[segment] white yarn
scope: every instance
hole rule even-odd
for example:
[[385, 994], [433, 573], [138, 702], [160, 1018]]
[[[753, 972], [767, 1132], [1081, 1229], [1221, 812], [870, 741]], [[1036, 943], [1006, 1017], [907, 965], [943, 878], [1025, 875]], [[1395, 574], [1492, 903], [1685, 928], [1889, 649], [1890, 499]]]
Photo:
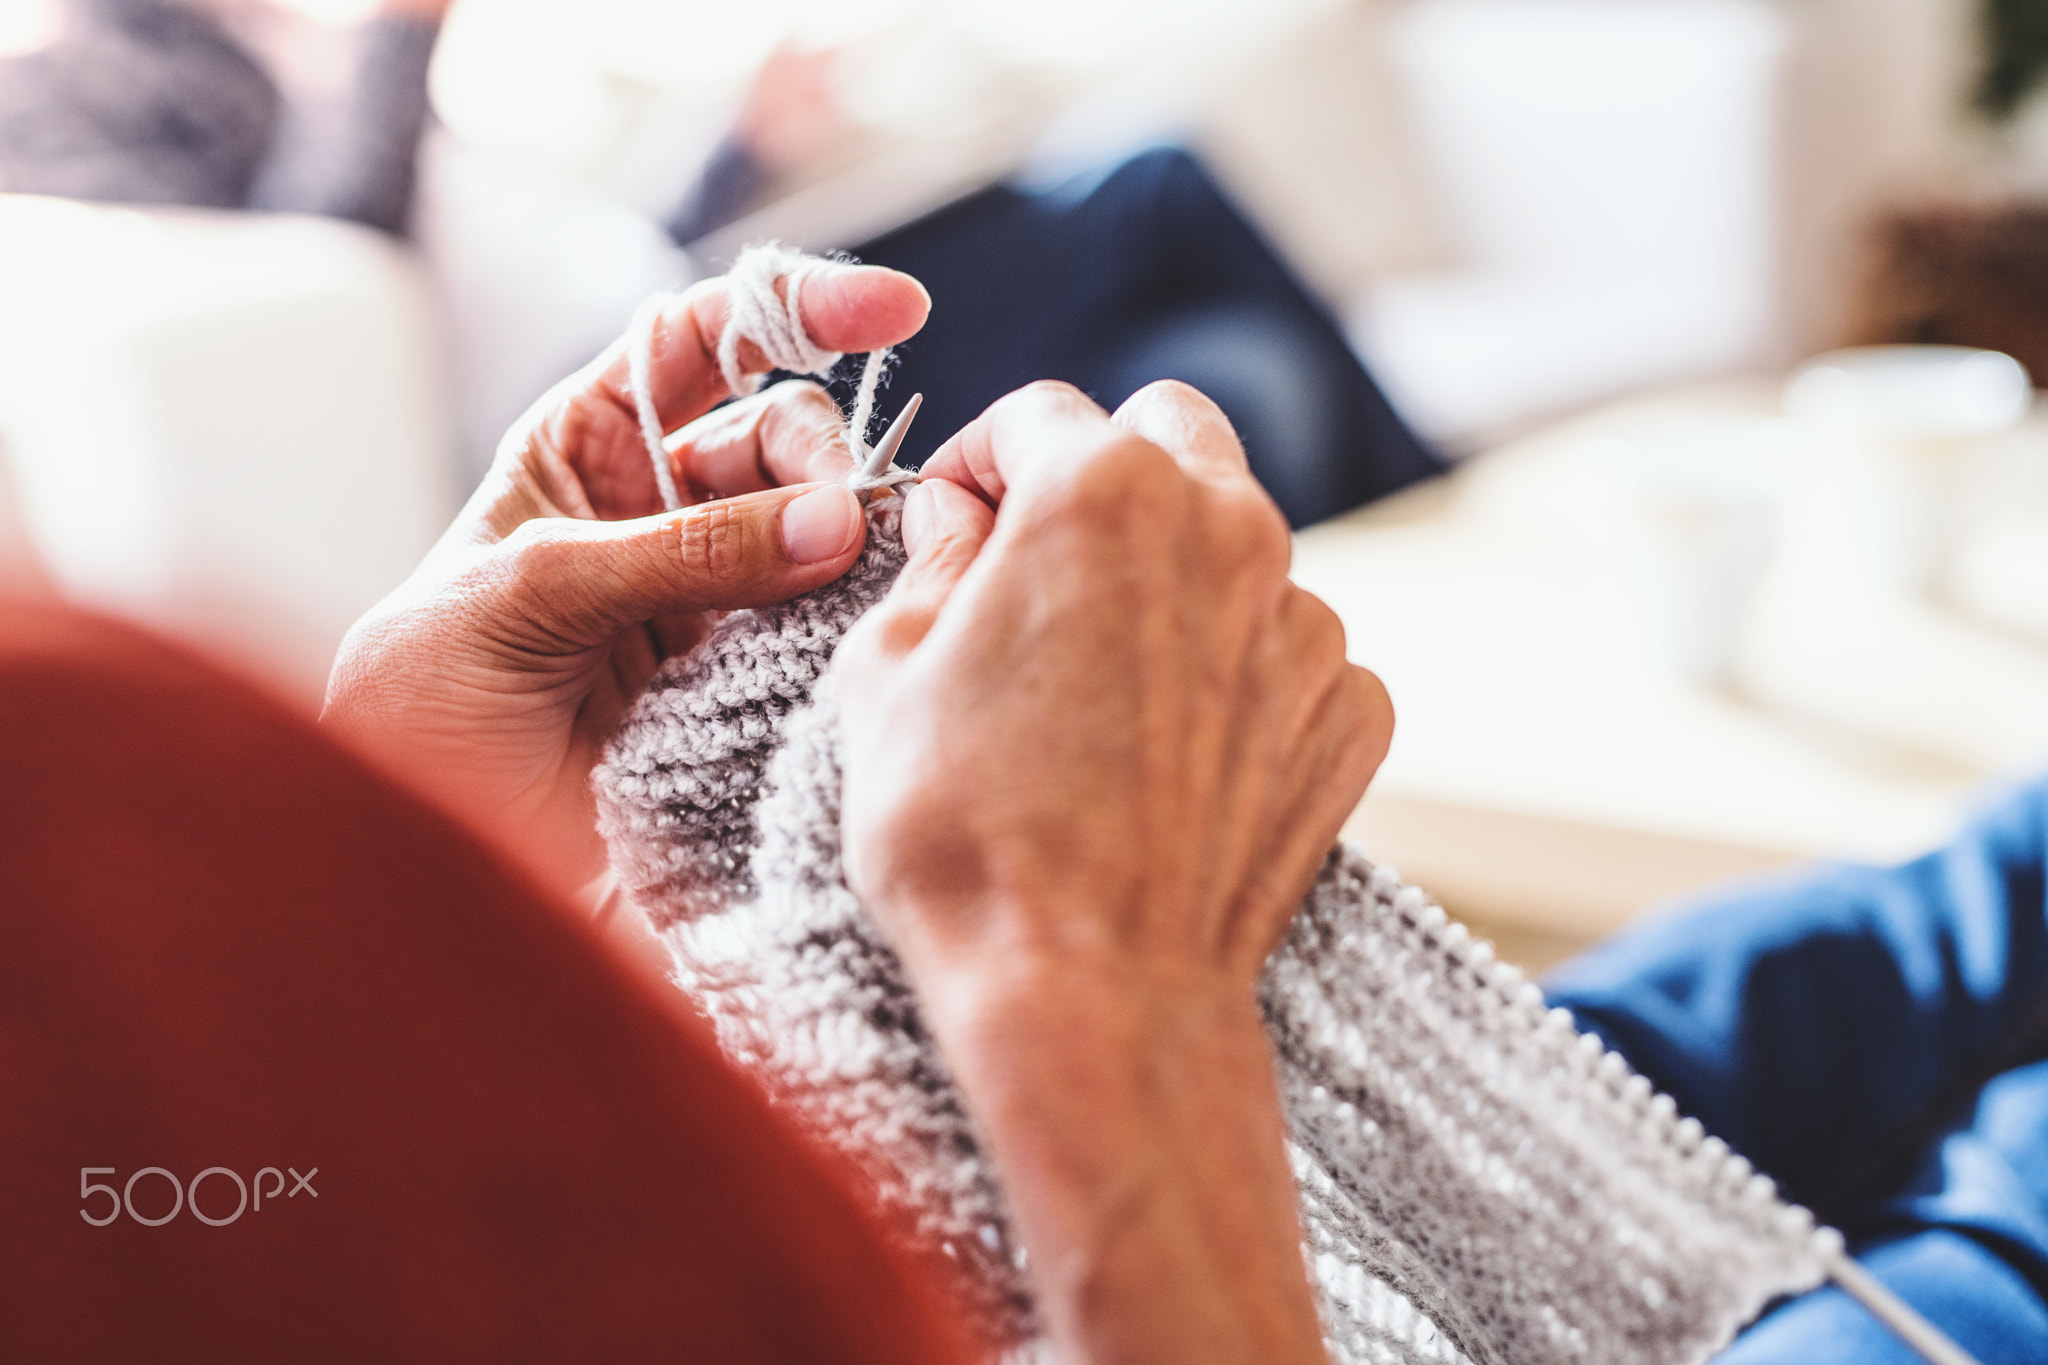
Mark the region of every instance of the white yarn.
[[[752, 341], [774, 369], [825, 378], [845, 355], [822, 348], [812, 340], [802, 316], [800, 298], [805, 279], [820, 269], [840, 261], [818, 257], [772, 242], [747, 246], [727, 272], [728, 312], [717, 350], [718, 365], [729, 391], [738, 398], [758, 392], [763, 376], [743, 371], [740, 361], [741, 341]], [[645, 300], [629, 330], [629, 385], [637, 418], [665, 511], [683, 506], [669, 461], [664, 432], [651, 392], [651, 358], [656, 329], [672, 294], [662, 293]], [[856, 467], [846, 482], [856, 493], [866, 495], [917, 478], [915, 472], [887, 466], [866, 444], [877, 392], [891, 353], [888, 347], [868, 352], [845, 433]], [[788, 281], [779, 293], [776, 282]]]
[[664, 443], [664, 433], [652, 395], [650, 375], [654, 333], [670, 294], [662, 293], [650, 297], [639, 307], [629, 331], [630, 339], [628, 347], [629, 384], [642, 437], [647, 449], [664, 511], [677, 511], [682, 505]]
[[857, 470], [845, 481], [856, 494], [869, 494], [905, 482], [918, 480], [918, 473], [893, 466], [882, 450], [868, 448], [866, 434], [871, 423], [875, 395], [891, 353], [887, 348], [868, 353], [847, 429], [847, 442], [856, 459]]
[[876, 393], [890, 355], [889, 350], [885, 348], [868, 353], [848, 424], [849, 447], [855, 454], [856, 460], [865, 463], [861, 456], [867, 451], [866, 438], [871, 424]]
[[[762, 377], [743, 373], [738, 360], [741, 340], [750, 340], [761, 350], [772, 367], [798, 374], [825, 375], [842, 359], [842, 353], [825, 350], [812, 341], [801, 314], [800, 297], [805, 279], [831, 262], [773, 242], [746, 247], [727, 272], [728, 318], [718, 346], [718, 362], [729, 389], [739, 397], [758, 390]], [[776, 281], [787, 280], [786, 288], [778, 295]]]

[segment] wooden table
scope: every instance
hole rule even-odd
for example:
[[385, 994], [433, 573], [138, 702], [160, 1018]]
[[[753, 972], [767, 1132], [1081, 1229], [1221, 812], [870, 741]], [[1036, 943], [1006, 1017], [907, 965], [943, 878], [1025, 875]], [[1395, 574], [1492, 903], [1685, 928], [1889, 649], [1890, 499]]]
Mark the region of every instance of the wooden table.
[[[1382, 676], [1400, 714], [1395, 746], [1349, 832], [1534, 966], [1611, 931], [1652, 904], [1734, 875], [1760, 874], [1812, 857], [1892, 860], [1937, 844], [1986, 785], [2048, 766], [2048, 497], [2030, 478], [2048, 466], [2048, 427], [2034, 421], [1971, 459], [1970, 486], [1991, 490], [1935, 596], [1896, 591], [1875, 580], [1858, 553], [1853, 451], [1822, 450], [1778, 419], [1775, 382], [1692, 389], [1622, 403], [1471, 460], [1450, 478], [1299, 535], [1293, 576], [1343, 617], [1353, 658]], [[1660, 643], [1671, 603], [1653, 587], [1670, 520], [1647, 515], [1637, 470], [1645, 462], [1721, 464], [1782, 465], [1783, 486], [1767, 497], [1774, 542], [1733, 637], [1727, 681], [1707, 686], [1677, 671]]]

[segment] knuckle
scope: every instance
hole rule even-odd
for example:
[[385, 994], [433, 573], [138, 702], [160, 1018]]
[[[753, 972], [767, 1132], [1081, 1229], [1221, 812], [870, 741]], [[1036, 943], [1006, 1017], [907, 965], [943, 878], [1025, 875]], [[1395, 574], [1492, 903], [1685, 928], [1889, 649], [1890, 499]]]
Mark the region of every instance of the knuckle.
[[1066, 409], [1078, 408], [1100, 413], [1101, 408], [1078, 387], [1066, 381], [1050, 379], [1041, 379], [1030, 382], [1010, 396], [1015, 402]]
[[1150, 401], [1162, 401], [1180, 404], [1191, 403], [1200, 406], [1213, 406], [1204, 394], [1192, 385], [1177, 379], [1165, 378], [1150, 382], [1141, 388], [1134, 397], [1143, 397]]
[[982, 419], [997, 429], [1016, 427], [1028, 428], [1049, 419], [1106, 418], [1103, 408], [1075, 385], [1061, 380], [1039, 379], [1003, 395], [987, 408]]
[[1161, 501], [1182, 493], [1188, 480], [1172, 457], [1156, 444], [1139, 436], [1116, 432], [1084, 452], [1074, 463], [1065, 487], [1068, 498], [1080, 508], [1123, 518], [1153, 514]]
[[501, 543], [500, 554], [515, 581], [544, 587], [560, 581], [568, 568], [574, 552], [573, 539], [561, 526], [548, 519], [532, 519], [520, 524]]
[[1390, 733], [1396, 722], [1397, 714], [1391, 693], [1377, 673], [1369, 669], [1359, 668], [1360, 684], [1365, 690], [1370, 711]]
[[1347, 665], [1342, 674], [1340, 687], [1349, 713], [1347, 731], [1358, 745], [1368, 765], [1376, 765], [1384, 756], [1390, 744], [1396, 720], [1392, 699], [1380, 678], [1370, 670], [1354, 665]]
[[1341, 619], [1333, 609], [1312, 594], [1298, 588], [1290, 588], [1289, 602], [1299, 649], [1311, 658], [1332, 663], [1343, 663], [1346, 652], [1346, 633]]
[[809, 381], [790, 380], [776, 388], [792, 390], [785, 396], [780, 397], [766, 410], [762, 438], [764, 443], [804, 451], [833, 450], [846, 460], [845, 417], [825, 390]]
[[839, 426], [842, 420], [840, 410], [827, 391], [813, 380], [790, 379], [779, 382], [763, 394], [765, 404], [779, 420], [809, 426]]
[[779, 381], [765, 390], [761, 396], [766, 402], [817, 407], [821, 406], [836, 411], [829, 395], [822, 385], [811, 379], [792, 377]]
[[1189, 469], [1214, 486], [1255, 490], [1247, 468], [1243, 445], [1228, 415], [1202, 391], [1180, 380], [1158, 380], [1138, 390], [1119, 408], [1114, 421], [1153, 438], [1189, 463]]
[[591, 598], [592, 566], [573, 522], [545, 518], [526, 521], [514, 529], [495, 549], [477, 559], [462, 576], [462, 591], [477, 607], [517, 618], [525, 627], [544, 635], [558, 633], [586, 614]]
[[1209, 569], [1222, 581], [1246, 585], [1259, 592], [1270, 592], [1279, 585], [1290, 595], [1296, 591], [1285, 577], [1291, 561], [1292, 542], [1283, 520], [1261, 492], [1250, 496], [1208, 487], [1204, 489], [1207, 509], [1203, 531], [1209, 550]]
[[1221, 409], [1201, 390], [1184, 381], [1169, 378], [1148, 382], [1126, 400], [1122, 408], [1159, 408], [1170, 412], [1181, 419], [1204, 423], [1216, 421], [1228, 422]]
[[1225, 516], [1230, 542], [1246, 571], [1264, 576], [1284, 577], [1291, 563], [1292, 537], [1284, 518], [1270, 498], [1254, 485], [1243, 493], [1230, 495]]
[[735, 505], [726, 501], [714, 501], [691, 509], [674, 521], [675, 555], [682, 572], [697, 581], [714, 586], [729, 583], [743, 576], [747, 560], [747, 521]]

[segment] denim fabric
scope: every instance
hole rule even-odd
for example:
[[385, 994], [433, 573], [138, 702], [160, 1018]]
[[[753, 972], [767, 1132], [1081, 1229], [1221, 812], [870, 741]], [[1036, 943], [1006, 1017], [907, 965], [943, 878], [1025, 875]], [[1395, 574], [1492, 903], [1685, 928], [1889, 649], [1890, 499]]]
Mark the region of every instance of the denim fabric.
[[923, 391], [926, 405], [904, 455], [913, 465], [1002, 394], [1042, 377], [1070, 381], [1110, 408], [1150, 381], [1172, 377], [1194, 384], [1216, 399], [1243, 438], [1253, 470], [1296, 527], [1318, 521], [1440, 472], [1443, 464], [1396, 416], [1329, 316], [1187, 152], [1161, 147], [1061, 191], [1033, 192], [1008, 186], [991, 187], [855, 249], [855, 256], [917, 275], [934, 298], [931, 320], [902, 350], [888, 391], [899, 399]]
[[[1841, 1228], [1873, 1271], [1987, 1364], [2048, 1360], [2048, 941], [2043, 862], [2048, 860], [2048, 780], [2014, 791], [1973, 818], [1946, 848], [1897, 868], [1828, 867], [1735, 888], [1657, 919], [1564, 966], [1546, 984], [1546, 993], [1820, 1217]], [[1732, 1365], [1917, 1360], [1838, 1290], [1822, 1290], [1785, 1304], [1752, 1328], [1724, 1357]]]

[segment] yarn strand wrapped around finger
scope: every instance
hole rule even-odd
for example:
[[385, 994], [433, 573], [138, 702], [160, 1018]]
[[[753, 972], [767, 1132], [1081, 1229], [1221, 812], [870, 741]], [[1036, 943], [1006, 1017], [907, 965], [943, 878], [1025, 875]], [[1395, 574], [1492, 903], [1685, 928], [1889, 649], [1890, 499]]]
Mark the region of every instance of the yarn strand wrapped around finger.
[[[717, 347], [717, 363], [732, 396], [747, 397], [759, 390], [764, 375], [744, 370], [740, 357], [742, 342], [752, 342], [771, 368], [827, 380], [846, 353], [827, 350], [813, 341], [802, 314], [801, 295], [805, 281], [820, 269], [849, 262], [845, 257], [821, 258], [772, 242], [745, 247], [726, 275], [727, 317]], [[644, 301], [629, 329], [628, 356], [629, 383], [637, 420], [664, 510], [677, 511], [683, 504], [668, 457], [666, 436], [652, 395], [651, 372], [656, 333], [673, 294], [661, 293]], [[855, 466], [847, 481], [856, 493], [869, 494], [915, 478], [914, 472], [883, 467], [872, 468], [874, 452], [866, 442], [878, 392], [892, 353], [888, 347], [867, 353], [846, 429], [846, 441]]]

